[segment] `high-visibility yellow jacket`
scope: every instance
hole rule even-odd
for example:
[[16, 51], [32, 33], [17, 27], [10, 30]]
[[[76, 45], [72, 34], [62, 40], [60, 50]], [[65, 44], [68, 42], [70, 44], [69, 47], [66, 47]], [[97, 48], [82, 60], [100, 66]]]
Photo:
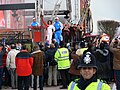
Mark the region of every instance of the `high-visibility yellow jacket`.
[[58, 70], [65, 69], [71, 68], [70, 67], [70, 63], [69, 56], [69, 52], [67, 48], [59, 48], [55, 53], [55, 57], [54, 55], [56, 62], [57, 60], [58, 66]]
[[[104, 83], [98, 79], [97, 82], [93, 82], [87, 86], [85, 90], [111, 90], [109, 85], [105, 83]], [[75, 81], [73, 81], [69, 84], [68, 89], [69, 90], [81, 90], [80, 87], [79, 89], [77, 85], [79, 84]], [[77, 81], [78, 81], [78, 80], [77, 79]]]
[[88, 49], [89, 48], [81, 48], [77, 50], [76, 53], [78, 56], [82, 56], [84, 51]]

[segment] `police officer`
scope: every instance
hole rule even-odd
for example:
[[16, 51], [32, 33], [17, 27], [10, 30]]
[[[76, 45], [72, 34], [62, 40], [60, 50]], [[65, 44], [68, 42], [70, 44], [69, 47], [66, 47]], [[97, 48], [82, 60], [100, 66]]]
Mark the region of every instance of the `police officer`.
[[97, 79], [96, 74], [97, 68], [96, 64], [96, 60], [94, 56], [89, 52], [85, 52], [87, 53], [83, 55], [81, 60], [80, 61], [80, 65], [79, 63], [78, 67], [80, 70], [81, 75], [80, 78], [73, 81], [69, 84], [68, 90], [110, 90], [110, 86], [99, 79]]
[[57, 60], [58, 65], [58, 69], [60, 73], [62, 81], [63, 86], [59, 88], [62, 89], [67, 89], [67, 87], [69, 84], [70, 80], [70, 76], [68, 72], [70, 67], [69, 53], [69, 50], [68, 49], [64, 47], [64, 43], [62, 41], [60, 44], [61, 47], [57, 49], [56, 53], [55, 51], [55, 57], [54, 55], [56, 62]]

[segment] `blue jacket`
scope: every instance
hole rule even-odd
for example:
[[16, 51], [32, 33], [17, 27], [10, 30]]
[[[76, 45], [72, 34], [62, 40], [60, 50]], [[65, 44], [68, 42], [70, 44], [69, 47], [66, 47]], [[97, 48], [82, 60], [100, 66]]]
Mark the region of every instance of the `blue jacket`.
[[37, 22], [33, 22], [32, 21], [31, 26], [39, 26], [39, 23]]
[[54, 25], [56, 31], [58, 31], [64, 28], [63, 27], [63, 26], [61, 22], [55, 22]]

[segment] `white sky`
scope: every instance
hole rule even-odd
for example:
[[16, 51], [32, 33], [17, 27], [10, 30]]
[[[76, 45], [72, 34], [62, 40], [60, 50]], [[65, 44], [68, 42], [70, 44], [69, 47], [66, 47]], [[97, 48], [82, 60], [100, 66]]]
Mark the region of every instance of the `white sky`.
[[97, 31], [97, 21], [100, 20], [114, 20], [120, 22], [120, 0], [91, 0], [91, 7], [92, 15], [94, 23], [94, 33], [98, 32]]
[[[47, 10], [53, 10], [56, 2], [58, 0], [43, 0], [44, 4], [44, 9]], [[65, 9], [66, 7], [66, 0], [59, 0], [59, 2], [62, 1], [60, 8], [61, 9]], [[25, 0], [26, 3], [33, 3], [37, 0]]]
[[[44, 0], [44, 9], [47, 10], [53, 10], [55, 5], [57, 1], [58, 0]], [[66, 10], [66, 0], [60, 0], [59, 0], [58, 4], [60, 1], [62, 1], [61, 4], [60, 9], [65, 10]]]
[[[93, 20], [94, 26], [93, 24], [94, 29], [94, 33], [97, 33], [97, 21], [100, 20], [114, 20], [120, 22], [120, 0], [91, 0], [91, 7]], [[45, 9], [48, 9], [52, 8], [53, 10], [54, 5], [57, 0], [44, 0], [45, 4]], [[65, 1], [66, 0], [63, 0], [62, 4], [61, 9], [65, 9], [66, 6]], [[71, 4], [74, 5], [74, 3]], [[71, 0], [73, 1], [75, 0]], [[73, 11], [74, 13], [74, 10]]]
[[[94, 25], [94, 33], [98, 32], [97, 31], [97, 21], [100, 20], [114, 20], [120, 22], [120, 0], [91, 0], [91, 6], [92, 14]], [[44, 2], [44, 6], [45, 10], [53, 10], [54, 8], [54, 6], [57, 0], [43, 0]], [[67, 0], [63, 0], [61, 5], [61, 9], [65, 10], [66, 9], [66, 5], [65, 1]], [[26, 2], [33, 2], [36, 0], [26, 0]], [[71, 0], [72, 2], [72, 5], [74, 5], [74, 2], [72, 1], [76, 1], [75, 0]], [[75, 11], [73, 10], [72, 10], [73, 12]]]

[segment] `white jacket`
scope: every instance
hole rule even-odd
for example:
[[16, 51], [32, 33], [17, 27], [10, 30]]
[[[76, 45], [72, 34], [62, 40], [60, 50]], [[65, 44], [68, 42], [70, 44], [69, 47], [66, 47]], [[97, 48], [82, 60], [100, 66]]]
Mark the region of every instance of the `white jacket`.
[[15, 61], [16, 55], [21, 51], [19, 51], [15, 49], [12, 49], [8, 52], [6, 62], [6, 67], [9, 68], [16, 68]]

